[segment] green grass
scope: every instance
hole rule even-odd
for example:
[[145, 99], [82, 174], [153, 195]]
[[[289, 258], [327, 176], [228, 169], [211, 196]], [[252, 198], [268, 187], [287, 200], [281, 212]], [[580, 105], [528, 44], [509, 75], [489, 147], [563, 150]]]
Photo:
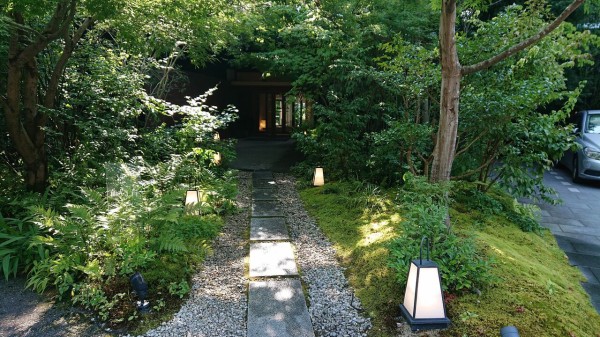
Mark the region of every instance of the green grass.
[[[448, 314], [453, 322], [452, 328], [444, 331], [443, 336], [497, 336], [501, 327], [507, 325], [516, 325], [522, 337], [563, 336], [592, 337], [600, 336], [600, 317], [593, 308], [586, 293], [579, 283], [585, 279], [576, 268], [569, 265], [567, 259], [549, 232], [545, 231], [541, 234], [525, 233], [501, 216], [489, 216], [457, 207], [464, 211], [451, 211], [454, 229], [462, 234], [473, 236], [482, 252], [495, 260], [492, 273], [500, 280], [493, 286], [482, 290], [481, 295], [468, 293], [451, 300], [448, 306]], [[388, 197], [378, 196], [378, 207], [374, 207], [349, 183], [329, 183], [325, 187], [304, 189], [300, 193], [307, 210], [317, 221], [325, 234], [334, 244], [341, 262], [347, 268], [346, 275], [374, 325], [370, 336], [394, 336], [396, 319], [399, 315], [398, 304], [402, 301], [404, 289], [399, 287], [395, 280], [393, 271], [388, 266], [388, 255], [387, 244], [402, 231], [401, 216]]]

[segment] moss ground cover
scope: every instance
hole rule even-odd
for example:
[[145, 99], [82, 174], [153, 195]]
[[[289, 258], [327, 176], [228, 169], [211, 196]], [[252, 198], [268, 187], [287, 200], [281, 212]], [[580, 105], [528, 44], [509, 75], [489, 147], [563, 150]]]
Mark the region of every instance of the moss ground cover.
[[[497, 280], [494, 284], [483, 289], [478, 293], [462, 293], [457, 296], [448, 296], [448, 313], [453, 322], [452, 328], [443, 332], [444, 336], [496, 336], [503, 325], [516, 325], [519, 329], [521, 336], [600, 336], [600, 316], [596, 313], [579, 282], [585, 280], [576, 268], [569, 265], [567, 259], [549, 232], [544, 230], [540, 233], [524, 232], [502, 214], [484, 214], [456, 202], [451, 211], [454, 229], [459, 235], [473, 237], [481, 253], [491, 258], [493, 264], [492, 273]], [[326, 235], [334, 243], [341, 261], [347, 269], [347, 276], [374, 325], [370, 336], [393, 336], [399, 314], [398, 305], [402, 299], [404, 290], [398, 284], [390, 267], [388, 244], [402, 232], [402, 214], [393, 203], [393, 194], [359, 191], [351, 183], [329, 183], [324, 187], [303, 189], [300, 193], [306, 208], [317, 221]]]

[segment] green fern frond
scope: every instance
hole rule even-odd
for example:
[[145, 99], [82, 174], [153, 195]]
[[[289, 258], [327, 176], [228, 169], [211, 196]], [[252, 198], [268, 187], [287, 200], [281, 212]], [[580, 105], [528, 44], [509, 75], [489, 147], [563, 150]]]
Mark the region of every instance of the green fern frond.
[[169, 234], [163, 234], [157, 238], [155, 243], [158, 248], [158, 252], [174, 252], [172, 253], [181, 252], [187, 252], [188, 249], [183, 239], [180, 237]]

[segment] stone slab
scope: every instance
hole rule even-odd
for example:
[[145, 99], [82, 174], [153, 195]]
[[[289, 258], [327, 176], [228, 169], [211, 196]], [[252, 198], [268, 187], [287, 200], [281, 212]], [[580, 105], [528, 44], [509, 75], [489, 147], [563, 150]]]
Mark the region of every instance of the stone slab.
[[281, 217], [273, 217], [269, 218], [251, 218], [250, 229], [250, 241], [260, 241], [283, 240], [289, 240], [289, 235], [286, 223], [285, 218]]
[[252, 217], [282, 217], [283, 214], [277, 201], [253, 201], [252, 208]]
[[273, 175], [272, 171], [254, 171], [252, 175], [253, 179], [257, 179], [258, 180], [262, 179], [265, 180], [273, 180]]
[[272, 201], [277, 200], [277, 193], [276, 189], [270, 189], [272, 188], [266, 189], [260, 189], [254, 188], [252, 192], [252, 199], [256, 201]]
[[590, 296], [591, 301], [594, 302], [600, 302], [600, 285], [586, 282], [580, 283]]
[[249, 277], [256, 277], [293, 276], [298, 275], [298, 273], [294, 257], [293, 249], [291, 243], [287, 242], [262, 242], [260, 243], [251, 243], [250, 246], [249, 269]]
[[315, 335], [305, 301], [300, 281], [296, 279], [285, 279], [283, 280], [275, 280], [256, 282], [250, 282], [249, 289], [249, 295], [247, 325], [247, 337], [314, 337]]
[[271, 179], [253, 179], [253, 188], [256, 189], [258, 188], [263, 189], [269, 189], [267, 188], [273, 189], [277, 188], [277, 185], [275, 180]]
[[574, 252], [582, 254], [592, 255], [596, 255], [600, 260], [600, 240], [597, 244], [583, 243], [571, 242], [572, 245], [574, 249]]
[[597, 274], [593, 271], [595, 270], [600, 271], [600, 269], [598, 268], [594, 268], [579, 266], [579, 269], [583, 274], [586, 278], [588, 283], [600, 285], [600, 279], [596, 276]]
[[583, 226], [578, 226], [560, 225], [560, 227], [564, 233], [569, 233], [587, 235], [589, 235], [600, 236], [600, 228], [596, 228]]
[[597, 256], [588, 255], [584, 254], [572, 253], [567, 252], [567, 257], [568, 255], [569, 260], [572, 265], [589, 267], [596, 268], [600, 268], [600, 258]]

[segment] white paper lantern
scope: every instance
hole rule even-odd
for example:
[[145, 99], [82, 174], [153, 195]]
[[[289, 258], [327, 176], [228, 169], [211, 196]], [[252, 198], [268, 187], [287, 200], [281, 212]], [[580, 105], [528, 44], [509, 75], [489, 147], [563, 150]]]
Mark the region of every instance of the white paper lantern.
[[323, 168], [321, 167], [317, 167], [314, 172], [313, 179], [313, 186], [323, 186], [324, 184], [324, 175]]

